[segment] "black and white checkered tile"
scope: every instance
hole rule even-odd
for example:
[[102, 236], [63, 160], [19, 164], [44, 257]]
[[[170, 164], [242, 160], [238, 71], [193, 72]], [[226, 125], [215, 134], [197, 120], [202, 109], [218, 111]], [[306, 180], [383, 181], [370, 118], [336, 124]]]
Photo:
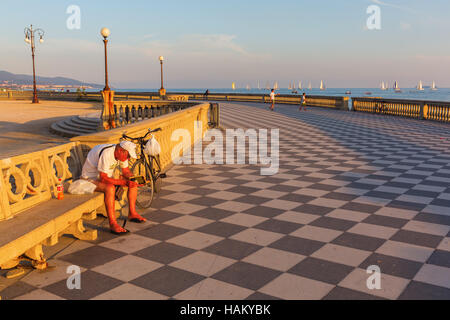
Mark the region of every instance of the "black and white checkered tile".
[[[222, 104], [221, 117], [225, 128], [280, 128], [280, 170], [275, 176], [261, 176], [259, 165], [182, 165], [173, 168], [152, 208], [144, 215], [151, 221], [142, 225], [131, 225], [133, 233], [128, 237], [117, 238], [110, 235], [105, 224], [99, 228], [99, 239], [94, 243], [77, 241], [54, 257], [50, 262], [59, 267], [51, 272], [41, 273], [34, 271], [0, 293], [4, 298], [35, 299], [286, 299], [450, 299], [450, 136], [447, 125], [400, 118], [313, 108], [301, 112], [294, 106], [278, 106], [275, 112], [268, 111], [266, 104]], [[66, 268], [69, 264], [81, 266], [82, 290], [68, 290]], [[381, 268], [381, 289], [369, 290], [366, 284], [368, 277], [367, 268], [373, 264]]]

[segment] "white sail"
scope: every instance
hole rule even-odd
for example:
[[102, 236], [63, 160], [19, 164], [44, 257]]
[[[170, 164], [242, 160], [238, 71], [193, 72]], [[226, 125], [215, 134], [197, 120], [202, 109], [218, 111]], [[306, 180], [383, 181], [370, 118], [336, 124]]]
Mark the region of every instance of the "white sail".
[[395, 87], [393, 87], [395, 91], [400, 91], [400, 89], [398, 85], [398, 83], [399, 82], [395, 81], [394, 86]]
[[384, 81], [382, 81], [381, 84], [381, 90], [386, 90], [386, 87]]
[[325, 90], [325, 86], [324, 85], [323, 80], [321, 80], [320, 89], [321, 90]]
[[301, 90], [302, 90], [302, 83], [303, 82], [299, 81], [298, 89]]
[[258, 86], [258, 90], [260, 90], [260, 82], [258, 80], [257, 88]]
[[312, 86], [311, 82], [309, 82], [308, 87], [309, 90], [312, 90]]
[[278, 90], [278, 82], [275, 82], [274, 86], [274, 90]]
[[421, 80], [420, 79], [418, 86], [417, 85], [417, 90], [422, 91], [424, 90], [423, 85]]
[[270, 90], [270, 85], [268, 81], [266, 84], [266, 90]]
[[289, 84], [288, 89], [291, 90], [292, 90], [292, 86], [290, 81]]
[[246, 89], [248, 90], [252, 89], [249, 87], [251, 86], [247, 84]]
[[235, 90], [236, 89], [236, 85], [234, 81], [232, 84], [232, 90]]
[[432, 90], [437, 90], [436, 84], [434, 80], [432, 83], [431, 91]]

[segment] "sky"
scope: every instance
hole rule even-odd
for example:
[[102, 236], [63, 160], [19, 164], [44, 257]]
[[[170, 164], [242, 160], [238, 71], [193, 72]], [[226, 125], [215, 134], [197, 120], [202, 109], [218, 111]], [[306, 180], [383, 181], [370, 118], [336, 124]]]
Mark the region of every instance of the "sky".
[[[398, 81], [401, 87], [415, 87], [420, 79], [428, 86], [434, 79], [439, 87], [450, 87], [450, 21], [447, 16], [450, 11], [450, 1], [446, 0], [230, 0], [167, 0], [163, 1], [143, 0], [120, 1], [116, 0], [24, 0], [20, 1], [0, 0], [0, 70], [23, 74], [32, 74], [31, 50], [24, 40], [23, 29], [31, 24], [44, 30], [44, 44], [36, 44], [36, 68], [39, 76], [64, 76], [87, 82], [104, 84], [104, 52], [100, 29], [107, 26], [111, 31], [108, 46], [109, 79], [112, 86], [118, 88], [160, 88], [160, 67], [158, 57], [164, 55], [164, 82], [166, 88], [231, 88], [231, 83], [235, 81], [238, 87], [256, 87], [258, 80], [262, 87], [277, 80], [280, 87], [287, 87], [291, 81], [311, 82], [317, 87], [322, 79], [328, 88], [377, 88], [381, 81]], [[366, 23], [372, 14], [367, 13], [367, 8], [373, 5], [380, 7], [380, 30], [371, 30]], [[67, 21], [75, 21], [67, 10], [72, 4], [80, 8], [80, 29], [68, 28]]]

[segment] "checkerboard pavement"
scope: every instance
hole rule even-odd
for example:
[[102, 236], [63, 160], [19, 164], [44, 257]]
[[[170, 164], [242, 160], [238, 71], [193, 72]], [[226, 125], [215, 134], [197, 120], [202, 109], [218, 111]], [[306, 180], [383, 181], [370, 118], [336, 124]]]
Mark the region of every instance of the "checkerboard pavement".
[[[277, 106], [275, 112], [269, 112], [263, 104], [221, 103], [221, 119], [225, 128], [280, 128], [279, 173], [272, 176], [261, 176], [259, 165], [182, 165], [171, 168], [153, 207], [143, 214], [150, 221], [141, 225], [128, 224], [133, 234], [123, 237], [115, 237], [108, 233], [106, 221], [94, 226], [99, 230], [99, 239], [93, 243], [76, 241], [53, 256], [49, 263], [58, 266], [55, 270], [42, 273], [35, 270], [1, 292], [4, 299], [202, 299], [259, 299], [450, 299], [450, 149], [448, 125], [402, 118], [315, 108], [299, 112], [295, 106]], [[81, 266], [82, 290], [67, 290], [65, 268], [70, 265]], [[370, 275], [366, 270], [371, 265], [379, 266], [382, 273], [380, 290], [368, 290], [366, 283]]]

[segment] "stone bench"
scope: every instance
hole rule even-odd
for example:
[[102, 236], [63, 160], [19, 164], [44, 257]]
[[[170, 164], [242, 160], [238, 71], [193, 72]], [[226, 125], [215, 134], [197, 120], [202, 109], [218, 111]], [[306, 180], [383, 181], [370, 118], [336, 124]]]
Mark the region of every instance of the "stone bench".
[[42, 204], [22, 212], [12, 219], [0, 222], [0, 267], [3, 269], [10, 269], [15, 267], [23, 260], [31, 259], [33, 266], [39, 269], [45, 269], [47, 265], [42, 248], [44, 246], [52, 246], [58, 243], [59, 237], [65, 234], [69, 234], [81, 240], [97, 240], [97, 230], [93, 230], [87, 231], [83, 225], [83, 220], [92, 220], [96, 218], [96, 209], [103, 204], [103, 194], [97, 193], [92, 195], [84, 195], [80, 196], [66, 195], [64, 200], [51, 199]]
[[[104, 204], [104, 196], [101, 192], [88, 195], [72, 195], [66, 194], [63, 200], [56, 200], [56, 188], [60, 177], [67, 188], [70, 183], [79, 177], [88, 149], [84, 150], [80, 143], [74, 142], [67, 144], [33, 153], [0, 160], [0, 269], [10, 269], [16, 267], [23, 260], [30, 260], [35, 268], [44, 269], [48, 266], [41, 247], [55, 245], [63, 234], [69, 234], [80, 240], [95, 240], [97, 236], [97, 230], [86, 230], [83, 225], [83, 220], [94, 220], [99, 212], [106, 215]], [[116, 208], [121, 209], [124, 203], [116, 203]], [[18, 275], [19, 271], [10, 274]]]

